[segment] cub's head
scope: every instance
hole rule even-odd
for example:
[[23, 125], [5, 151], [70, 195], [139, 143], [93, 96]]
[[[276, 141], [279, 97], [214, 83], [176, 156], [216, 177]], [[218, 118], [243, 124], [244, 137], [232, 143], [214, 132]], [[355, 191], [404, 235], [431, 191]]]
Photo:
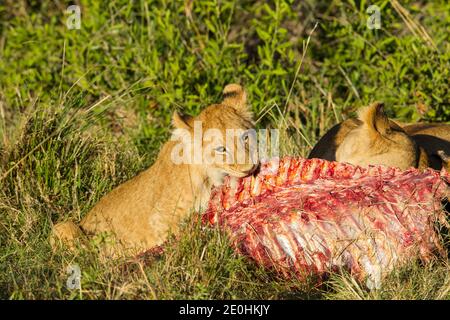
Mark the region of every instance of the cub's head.
[[347, 134], [337, 149], [336, 154], [336, 160], [340, 162], [347, 162], [352, 164], [364, 166], [377, 164], [381, 165], [397, 167], [404, 169], [421, 166], [424, 161], [421, 151], [413, 140], [406, 134], [404, 130], [392, 121], [390, 121], [384, 112], [383, 104], [379, 103], [375, 103], [362, 109], [359, 113], [359, 118], [362, 123]]
[[[224, 98], [221, 103], [208, 106], [197, 117], [182, 116], [175, 111], [172, 122], [175, 128], [171, 140], [182, 140], [183, 162], [187, 164], [192, 164], [202, 167], [215, 184], [220, 184], [225, 174], [234, 177], [243, 177], [249, 175], [257, 168], [258, 164], [256, 149], [256, 134], [254, 127], [253, 114], [247, 105], [246, 94], [243, 88], [236, 84], [228, 84], [223, 91]], [[172, 158], [182, 155], [175, 147], [172, 153]]]

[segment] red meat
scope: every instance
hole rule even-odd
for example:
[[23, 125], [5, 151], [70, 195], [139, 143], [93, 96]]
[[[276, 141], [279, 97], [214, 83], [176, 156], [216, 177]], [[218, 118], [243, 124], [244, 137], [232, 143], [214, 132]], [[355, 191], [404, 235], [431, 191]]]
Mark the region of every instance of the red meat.
[[368, 288], [379, 287], [381, 279], [396, 266], [418, 258], [426, 262], [436, 253], [444, 253], [436, 227], [437, 222], [446, 220], [441, 202], [449, 193], [449, 173], [441, 171], [409, 169], [405, 171], [398, 169], [372, 165], [367, 169], [352, 165], [316, 159], [288, 158], [275, 160], [263, 165], [260, 173], [255, 177], [244, 178], [234, 185], [228, 180], [221, 187], [214, 189], [207, 209], [203, 217], [204, 222], [218, 226], [228, 233], [235, 249], [263, 266], [274, 269], [284, 275], [303, 277], [311, 273], [320, 276], [344, 268], [360, 280], [367, 278]]

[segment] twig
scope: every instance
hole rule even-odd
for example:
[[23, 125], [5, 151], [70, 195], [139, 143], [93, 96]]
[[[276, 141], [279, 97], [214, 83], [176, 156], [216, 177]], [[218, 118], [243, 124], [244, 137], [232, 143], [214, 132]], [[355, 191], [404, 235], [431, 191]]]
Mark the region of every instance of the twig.
[[287, 112], [287, 108], [293, 89], [297, 79], [300, 71], [303, 64], [304, 59], [306, 55], [307, 49], [308, 49], [311, 37], [318, 25], [317, 21], [315, 25], [309, 34], [308, 39], [307, 37], [306, 45], [304, 45], [302, 56], [299, 64], [296, 71], [293, 82], [292, 83], [286, 100], [283, 112], [284, 116]]

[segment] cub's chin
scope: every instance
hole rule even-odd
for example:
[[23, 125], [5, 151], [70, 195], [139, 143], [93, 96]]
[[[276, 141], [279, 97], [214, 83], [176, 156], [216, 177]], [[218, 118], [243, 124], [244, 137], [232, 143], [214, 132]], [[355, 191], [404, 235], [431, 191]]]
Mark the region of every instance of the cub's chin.
[[231, 168], [212, 168], [208, 170], [208, 175], [212, 184], [215, 186], [219, 186], [222, 185], [226, 176], [230, 176], [233, 180], [235, 180], [246, 177], [253, 174], [258, 171], [259, 165], [254, 165], [253, 167], [248, 170], [242, 171], [235, 170]]
[[256, 172], [259, 166], [258, 165], [254, 165], [252, 168], [242, 171], [240, 171], [228, 168], [224, 168], [224, 172], [232, 177], [239, 178], [241, 178], [249, 176]]

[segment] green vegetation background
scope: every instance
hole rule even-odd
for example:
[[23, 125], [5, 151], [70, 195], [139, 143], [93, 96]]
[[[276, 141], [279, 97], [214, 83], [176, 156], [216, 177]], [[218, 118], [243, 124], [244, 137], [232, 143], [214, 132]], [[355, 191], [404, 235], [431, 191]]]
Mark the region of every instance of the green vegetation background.
[[[176, 109], [195, 115], [205, 106], [220, 99], [222, 89], [227, 83], [238, 82], [245, 86], [259, 126], [283, 128], [282, 153], [306, 155], [317, 140], [330, 126], [352, 115], [357, 108], [376, 100], [384, 101], [390, 116], [403, 121], [449, 121], [450, 23], [450, 3], [446, 1], [373, 1], [308, 0], [302, 1], [177, 1], [125, 0], [95, 1], [5, 0], [0, 3], [0, 298], [116, 298], [370, 298], [393, 299], [450, 298], [450, 270], [446, 261], [437, 261], [427, 266], [415, 264], [392, 273], [381, 291], [370, 292], [346, 275], [333, 275], [322, 285], [280, 279], [233, 253], [223, 234], [187, 223], [183, 240], [172, 245], [162, 259], [146, 267], [138, 261], [101, 261], [93, 252], [83, 252], [75, 256], [67, 252], [52, 253], [47, 240], [52, 224], [65, 219], [79, 220], [103, 194], [151, 164], [161, 144], [168, 137], [171, 113]], [[78, 263], [82, 271], [82, 291], [66, 289], [67, 265]], [[81, 5], [81, 30], [69, 30], [65, 24], [68, 4]], [[381, 8], [381, 30], [371, 30], [366, 25], [369, 14], [365, 11], [374, 3]]]

